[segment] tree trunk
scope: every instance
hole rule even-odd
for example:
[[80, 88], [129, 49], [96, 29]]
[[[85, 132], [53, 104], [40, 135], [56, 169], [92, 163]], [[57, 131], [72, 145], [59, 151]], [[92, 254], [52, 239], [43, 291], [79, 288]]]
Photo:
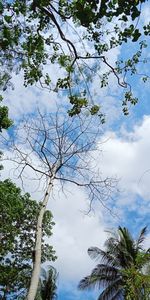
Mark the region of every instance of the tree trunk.
[[41, 209], [40, 210], [37, 222], [36, 236], [35, 249], [35, 260], [33, 264], [33, 268], [30, 285], [29, 290], [27, 295], [26, 300], [34, 300], [37, 292], [40, 274], [41, 262], [41, 256], [42, 252], [41, 248], [42, 244], [42, 229], [43, 217], [45, 212], [49, 197], [51, 191], [53, 186], [53, 182], [55, 174], [52, 174], [54, 175], [50, 177], [45, 195], [43, 200]]

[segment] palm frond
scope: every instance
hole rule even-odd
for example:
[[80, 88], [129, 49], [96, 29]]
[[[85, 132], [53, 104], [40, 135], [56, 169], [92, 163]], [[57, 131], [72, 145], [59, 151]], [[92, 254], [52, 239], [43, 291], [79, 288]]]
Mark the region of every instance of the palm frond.
[[57, 292], [56, 294], [57, 287], [56, 283], [58, 275], [58, 274], [55, 268], [51, 266], [47, 269], [49, 270], [42, 269], [41, 275], [40, 286], [41, 294], [41, 298], [44, 300], [53, 300], [57, 299]]
[[108, 287], [111, 283], [113, 281], [117, 280], [121, 278], [121, 274], [118, 270], [113, 267], [101, 264], [99, 265], [97, 265], [93, 270], [89, 276], [87, 276], [81, 280], [78, 286], [78, 288], [82, 290], [87, 289], [96, 288], [96, 287], [100, 289], [102, 287]]
[[91, 273], [91, 276], [97, 276], [97, 277], [102, 275], [105, 276], [110, 276], [113, 280], [113, 276], [115, 279], [120, 273], [118, 269], [114, 267], [107, 265], [102, 264], [98, 264], [93, 270]]
[[93, 275], [93, 277], [90, 275], [85, 277], [79, 282], [78, 289], [83, 290], [88, 290], [92, 289], [96, 287], [98, 283], [97, 276], [94, 277]]
[[112, 300], [112, 296], [113, 298], [119, 291], [119, 294], [121, 294], [121, 290], [120, 287], [122, 286], [122, 282], [120, 278], [118, 280], [117, 278], [114, 282], [113, 280], [112, 283], [105, 289], [103, 291], [98, 298], [98, 300], [110, 300], [110, 299]]
[[118, 288], [118, 292], [117, 290], [116, 294], [114, 294], [114, 296], [110, 299], [113, 300], [124, 300], [124, 296], [122, 288], [122, 285], [119, 290]]
[[147, 226], [145, 226], [141, 231], [139, 236], [136, 242], [136, 245], [138, 249], [140, 247], [141, 249], [141, 245], [145, 239], [145, 237], [147, 230]]
[[116, 256], [115, 254], [114, 256], [114, 250], [113, 246], [110, 251], [110, 248], [109, 251], [105, 251], [97, 247], [92, 247], [88, 249], [88, 253], [91, 258], [93, 259], [100, 260], [100, 261], [105, 263], [106, 264], [113, 266], [119, 267], [120, 266], [120, 262]]
[[118, 245], [119, 245], [121, 251], [123, 251], [129, 263], [131, 263], [135, 262], [135, 260], [137, 253], [137, 249], [136, 244], [130, 233], [128, 229], [124, 227], [125, 228], [123, 228], [119, 226], [118, 232], [120, 236], [120, 240]]
[[88, 250], [88, 252], [89, 256], [93, 259], [101, 259], [103, 255], [104, 250], [103, 252], [100, 248], [96, 247], [90, 247]]
[[[117, 279], [111, 276], [108, 276], [104, 274], [102, 274], [98, 276], [94, 275], [90, 275], [85, 277], [79, 282], [78, 289], [83, 290], [90, 290], [95, 288], [102, 289], [100, 288], [105, 288], [109, 287], [112, 282], [112, 280], [116, 280]], [[121, 278], [118, 276], [117, 280], [118, 280]]]

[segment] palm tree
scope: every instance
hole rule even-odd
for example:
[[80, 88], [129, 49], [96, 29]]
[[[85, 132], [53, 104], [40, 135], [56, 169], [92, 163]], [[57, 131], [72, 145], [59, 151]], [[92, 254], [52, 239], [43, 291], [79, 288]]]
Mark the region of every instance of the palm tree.
[[36, 300], [56, 300], [57, 298], [57, 292], [56, 294], [57, 287], [56, 283], [58, 276], [58, 274], [55, 268], [51, 266], [50, 266], [48, 270], [45, 270], [44, 267], [41, 271], [40, 281], [38, 291], [36, 296]]
[[113, 233], [111, 231], [111, 236], [107, 239], [104, 245], [106, 250], [102, 250], [96, 247], [92, 247], [88, 249], [88, 253], [91, 258], [99, 260], [100, 258], [100, 263], [94, 268], [90, 275], [82, 279], [79, 284], [79, 289], [82, 290], [97, 287], [102, 290], [97, 300], [120, 300], [124, 299], [133, 300], [146, 300], [150, 299], [150, 276], [144, 274], [143, 267], [150, 262], [150, 249], [144, 251], [142, 247], [146, 232], [146, 226], [142, 229], [137, 240], [133, 239], [127, 228], [123, 228], [119, 226], [117, 232]]

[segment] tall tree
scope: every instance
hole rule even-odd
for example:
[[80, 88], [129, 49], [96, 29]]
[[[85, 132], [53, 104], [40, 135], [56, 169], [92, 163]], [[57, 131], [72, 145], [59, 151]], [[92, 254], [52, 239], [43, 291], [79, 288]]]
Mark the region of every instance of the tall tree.
[[79, 289], [83, 290], [85, 289], [94, 288], [96, 285], [99, 289], [103, 289], [98, 298], [98, 300], [113, 300], [117, 299], [136, 300], [148, 300], [150, 296], [150, 275], [144, 274], [144, 268], [150, 261], [150, 249], [145, 251], [142, 246], [145, 236], [146, 231], [146, 227], [142, 229], [137, 240], [134, 240], [129, 231], [125, 228], [119, 227], [117, 232], [112, 234], [112, 236], [107, 239], [105, 243], [105, 250], [102, 250], [96, 247], [92, 247], [88, 249], [88, 253], [90, 257], [95, 259], [100, 260], [100, 264], [97, 265], [91, 273], [91, 274], [80, 281], [79, 285]]
[[[36, 232], [35, 253], [35, 260], [32, 274], [30, 287], [27, 299], [32, 300], [35, 298], [39, 280], [42, 250], [41, 246], [42, 238], [42, 230], [43, 218], [50, 195], [56, 182], [61, 182], [63, 191], [63, 185], [67, 182], [85, 190], [90, 200], [90, 206], [94, 200], [99, 200], [103, 206], [107, 206], [107, 201], [116, 183], [116, 179], [108, 178], [103, 180], [100, 176], [99, 170], [94, 169], [95, 163], [92, 153], [100, 148], [95, 145], [98, 135], [98, 130], [97, 126], [93, 129], [92, 119], [88, 117], [84, 119], [77, 117], [71, 118], [66, 115], [63, 110], [59, 110], [55, 113], [43, 114], [40, 111], [35, 117], [26, 120], [26, 122], [21, 125], [20, 123], [20, 132], [14, 133], [15, 140], [9, 140], [7, 143], [16, 154], [15, 158], [11, 158], [19, 167], [20, 173], [17, 175], [23, 180], [23, 174], [29, 167], [38, 176], [40, 181], [43, 179], [45, 183], [45, 192], [40, 210], [38, 215]], [[17, 145], [15, 143], [17, 139]]]
[[[56, 92], [63, 89], [68, 91], [69, 102], [73, 105], [69, 111], [70, 115], [79, 114], [82, 108], [88, 108], [92, 114], [98, 113], [103, 120], [99, 107], [90, 91], [90, 83], [97, 75], [99, 79], [99, 87], [104, 87], [108, 84], [110, 75], [114, 75], [119, 86], [124, 90], [123, 107], [124, 114], [128, 114], [128, 104], [136, 104], [137, 98], [133, 96], [131, 84], [128, 74], [134, 76], [138, 73], [137, 65], [146, 62], [143, 51], [147, 45], [145, 41], [146, 37], [150, 34], [150, 23], [143, 24], [140, 20], [146, 0], [127, 1], [115, 0], [97, 0], [91, 1], [75, 0], [71, 1], [67, 0], [60, 0], [56, 1], [44, 0], [39, 1], [35, 0], [15, 0], [11, 1], [1, 0], [0, 9], [2, 15], [1, 30], [1, 51], [0, 53], [2, 69], [0, 83], [4, 90], [11, 84], [10, 81], [13, 71], [18, 73], [22, 69], [24, 72], [24, 86], [31, 85], [38, 83], [43, 87]], [[136, 44], [136, 47], [130, 47], [131, 51], [124, 61], [122, 56], [112, 65], [109, 59], [110, 55], [112, 49], [124, 44], [124, 48], [130, 42]], [[44, 65], [58, 65], [62, 70], [62, 77], [59, 71], [54, 80], [53, 73]], [[149, 74], [141, 75], [144, 82], [149, 78]]]
[[[3, 299], [6, 299], [6, 296], [11, 294], [15, 291], [16, 295], [22, 291], [25, 295], [29, 285], [31, 276], [32, 264], [34, 260], [34, 247], [36, 235], [35, 233], [38, 213], [42, 205], [31, 199], [29, 194], [22, 194], [20, 188], [16, 187], [16, 185], [9, 180], [0, 181], [0, 209], [1, 213], [0, 218], [1, 238], [0, 257], [0, 294], [4, 293]], [[42, 246], [43, 250], [42, 255], [42, 262], [48, 260], [52, 260], [56, 259], [55, 252], [52, 247], [44, 241], [44, 237], [50, 237], [52, 233], [52, 227], [54, 223], [52, 221], [52, 215], [50, 211], [45, 211], [42, 229]]]

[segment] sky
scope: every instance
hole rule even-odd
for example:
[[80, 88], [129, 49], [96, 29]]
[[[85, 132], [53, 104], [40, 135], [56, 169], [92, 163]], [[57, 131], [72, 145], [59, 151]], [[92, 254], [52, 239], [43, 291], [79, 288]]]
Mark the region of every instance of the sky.
[[[102, 249], [107, 236], [107, 230], [114, 228], [116, 229], [118, 225], [128, 227], [132, 234], [136, 238], [140, 229], [147, 225], [148, 227], [148, 233], [145, 242], [145, 249], [150, 245], [150, 222], [149, 218], [150, 212], [150, 146], [150, 107], [149, 103], [150, 93], [150, 87], [148, 82], [144, 86], [139, 79], [133, 79], [134, 90], [139, 99], [139, 103], [134, 107], [130, 109], [129, 116], [123, 116], [120, 103], [117, 98], [121, 96], [116, 81], [112, 76], [109, 86], [102, 90], [99, 86], [97, 77], [91, 84], [91, 93], [97, 98], [102, 99], [102, 109], [106, 112], [106, 122], [101, 129], [101, 134], [97, 143], [98, 153], [93, 153], [96, 164], [96, 168], [99, 169], [104, 178], [113, 176], [118, 179], [117, 191], [112, 192], [112, 198], [109, 204], [112, 210], [112, 214], [99, 203], [95, 202], [92, 209], [89, 214], [85, 214], [88, 210], [88, 204], [86, 192], [78, 188], [69, 183], [65, 185], [65, 193], [60, 192], [60, 188], [59, 183], [54, 189], [53, 194], [49, 200], [48, 207], [52, 212], [55, 223], [53, 230], [53, 235], [50, 239], [58, 257], [54, 265], [59, 273], [58, 282], [58, 300], [95, 300], [99, 291], [80, 292], [77, 288], [79, 282], [84, 276], [89, 275], [96, 262], [91, 260], [87, 253], [87, 249], [92, 246], [96, 246]], [[7, 91], [7, 96], [5, 102], [9, 108], [10, 116], [18, 125], [25, 115], [30, 115], [38, 107], [48, 112], [52, 112], [56, 110], [56, 103], [60, 103], [59, 95], [55, 93], [50, 94], [35, 87], [23, 87], [23, 80], [21, 75], [14, 75], [13, 79], [15, 88], [16, 89]], [[17, 177], [12, 163], [6, 161], [4, 164], [4, 170], [2, 173], [2, 179], [10, 177], [17, 185], [21, 186], [21, 183]], [[30, 180], [25, 179], [24, 186], [25, 192], [29, 192], [34, 199], [42, 200], [42, 190], [35, 187]], [[121, 55], [125, 55], [124, 48], [119, 48], [113, 50], [108, 60], [112, 63]], [[146, 5], [142, 16], [143, 20], [150, 18], [150, 9]], [[66, 104], [66, 94], [60, 101]], [[131, 49], [130, 44], [126, 51], [130, 54]], [[28, 172], [28, 179], [31, 175], [30, 169]], [[149, 57], [148, 49], [145, 55]], [[7, 156], [13, 155], [8, 151]], [[52, 70], [55, 74], [57, 70]]]

